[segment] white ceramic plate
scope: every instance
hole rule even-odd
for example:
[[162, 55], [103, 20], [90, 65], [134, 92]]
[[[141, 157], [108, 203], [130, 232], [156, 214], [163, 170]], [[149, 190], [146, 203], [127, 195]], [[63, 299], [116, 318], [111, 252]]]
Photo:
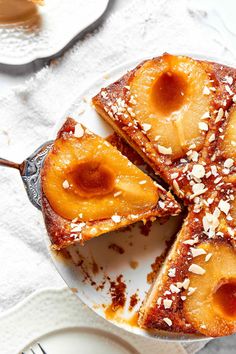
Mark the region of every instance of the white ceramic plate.
[[[77, 328], [70, 328], [58, 331], [53, 332], [46, 335], [39, 339], [40, 344], [44, 350], [48, 353], [53, 354], [68, 354], [68, 350], [70, 354], [78, 354], [78, 348], [82, 354], [110, 354], [111, 348], [113, 354], [140, 354], [132, 346], [118, 337], [110, 334], [109, 332], [96, 329], [92, 329], [81, 327], [82, 328]], [[36, 354], [40, 352], [38, 344], [32, 344], [23, 352], [26, 353], [32, 354], [31, 347], [35, 352]]]
[[0, 63], [11, 65], [25, 65], [37, 59], [48, 58], [52, 57], [59, 53], [76, 38], [78, 34], [86, 30], [92, 24], [101, 19], [107, 8], [109, 0], [59, 0], [46, 0], [44, 6], [39, 7], [39, 19], [33, 27], [26, 23], [22, 25], [0, 27]]
[[[78, 246], [69, 247], [69, 251], [75, 263], [66, 263], [51, 252], [52, 258], [57, 269], [69, 287], [77, 289], [77, 294], [79, 298], [99, 315], [109, 320], [120, 327], [137, 334], [149, 337], [155, 337], [154, 335], [137, 327], [130, 325], [133, 314], [138, 310], [150, 286], [147, 282], [147, 276], [151, 271], [151, 265], [155, 260], [155, 258], [161, 254], [165, 248], [165, 241], [175, 234], [181, 221], [181, 217], [172, 217], [165, 224], [161, 225], [157, 222], [153, 223], [150, 234], [146, 237], [140, 231], [140, 223], [131, 228], [130, 231], [120, 232], [115, 232], [101, 236], [86, 243], [84, 247]], [[106, 86], [121, 76], [129, 69], [133, 68], [141, 60], [137, 60], [116, 68], [103, 77], [99, 79], [86, 90], [78, 96], [78, 98], [57, 124], [54, 133], [60, 128], [63, 122], [68, 115], [82, 123], [94, 132], [104, 137], [108, 136], [113, 130], [99, 116], [91, 106], [91, 99], [102, 87]], [[111, 296], [109, 292], [110, 283], [107, 279], [107, 275], [114, 281], [122, 273], [126, 287], [127, 305], [125, 309], [114, 318], [110, 318], [104, 309], [111, 304]], [[182, 335], [169, 332], [160, 331], [155, 336], [157, 339], [179, 340], [193, 340], [206, 339], [206, 337], [190, 335]], [[138, 294], [139, 300], [132, 312], [128, 311], [130, 296], [135, 293]], [[124, 254], [120, 254], [109, 248], [110, 244], [116, 244], [124, 250]], [[98, 273], [94, 272], [95, 263], [98, 267]], [[96, 289], [103, 283], [103, 289]], [[139, 265], [133, 270], [132, 264]], [[48, 245], [50, 244], [47, 236], [46, 238]], [[202, 57], [198, 56], [199, 59], [207, 59]], [[79, 266], [74, 264], [82, 264]]]

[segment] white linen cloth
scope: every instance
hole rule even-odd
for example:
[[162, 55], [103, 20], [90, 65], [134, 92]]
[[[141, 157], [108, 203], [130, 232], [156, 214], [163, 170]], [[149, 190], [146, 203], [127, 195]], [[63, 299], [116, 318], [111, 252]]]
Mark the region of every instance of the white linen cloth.
[[[93, 33], [80, 41], [59, 60], [43, 69], [24, 85], [14, 89], [6, 96], [0, 98], [0, 156], [20, 162], [29, 155], [41, 144], [46, 140], [57, 119], [61, 117], [80, 92], [94, 79], [117, 65], [135, 58], [155, 56], [165, 52], [192, 53], [232, 60], [232, 54], [217, 31], [201, 24], [196, 17], [194, 12], [189, 10], [191, 2], [183, 0], [130, 0], [121, 10], [110, 15], [101, 27]], [[0, 169], [0, 270], [0, 312], [8, 309], [37, 289], [49, 286], [62, 287], [64, 283], [54, 268], [48, 255], [43, 236], [44, 230], [41, 213], [34, 208], [29, 201], [20, 178], [15, 170], [5, 169]], [[192, 348], [190, 354], [196, 349]]]

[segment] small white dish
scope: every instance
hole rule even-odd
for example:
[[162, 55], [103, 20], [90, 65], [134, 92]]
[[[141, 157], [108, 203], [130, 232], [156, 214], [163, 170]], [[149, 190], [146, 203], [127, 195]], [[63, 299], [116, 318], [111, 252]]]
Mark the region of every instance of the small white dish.
[[0, 26], [0, 63], [10, 65], [25, 65], [38, 59], [50, 58], [56, 56], [75, 40], [78, 35], [87, 30], [89, 26], [94, 25], [105, 13], [108, 6], [109, 0], [75, 0], [46, 0], [44, 6], [39, 7], [39, 15], [35, 25], [30, 24], [8, 25]]
[[68, 288], [60, 289], [53, 289], [52, 288], [37, 291], [15, 306], [0, 316], [0, 333], [1, 337], [0, 346], [0, 354], [18, 354], [24, 352], [27, 354], [33, 354], [30, 350], [32, 346], [37, 354], [42, 354], [35, 344], [39, 342], [48, 354], [111, 354], [144, 354], [148, 353], [157, 354], [163, 353], [185, 354], [187, 353], [180, 343], [158, 343], [154, 340], [136, 336], [120, 329], [114, 326], [95, 314], [82, 303]]
[[[112, 354], [138, 354], [137, 350], [127, 342], [118, 337], [100, 329], [93, 329], [81, 327], [75, 328], [68, 328], [63, 330], [57, 331], [47, 334], [38, 340], [43, 349], [48, 354], [78, 354], [78, 349], [80, 353], [87, 354], [110, 354], [112, 349]], [[27, 349], [24, 349], [24, 354], [32, 354], [31, 347], [36, 354], [41, 352], [40, 351], [37, 344], [33, 343], [32, 345], [29, 345]]]

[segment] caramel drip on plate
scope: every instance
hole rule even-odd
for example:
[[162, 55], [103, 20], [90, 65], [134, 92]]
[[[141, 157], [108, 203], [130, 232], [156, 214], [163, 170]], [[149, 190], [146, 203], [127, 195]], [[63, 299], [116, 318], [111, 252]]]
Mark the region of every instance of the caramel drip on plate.
[[0, 0], [0, 25], [11, 25], [28, 22], [37, 17], [38, 17], [38, 9], [36, 4], [28, 0]]

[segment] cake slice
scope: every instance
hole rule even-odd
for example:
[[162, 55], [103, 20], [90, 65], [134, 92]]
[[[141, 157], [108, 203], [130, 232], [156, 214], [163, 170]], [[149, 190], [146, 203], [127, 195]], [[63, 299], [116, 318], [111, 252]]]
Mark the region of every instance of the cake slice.
[[170, 215], [177, 215], [180, 211], [180, 207], [171, 194], [167, 192], [147, 175], [134, 165], [114, 147], [107, 141], [91, 132], [86, 128], [69, 117], [59, 132], [52, 148], [45, 160], [41, 174], [42, 188], [42, 208], [47, 229], [54, 249], [60, 249], [77, 242], [81, 243], [92, 238], [128, 225], [140, 220], [155, 220], [155, 218]]

